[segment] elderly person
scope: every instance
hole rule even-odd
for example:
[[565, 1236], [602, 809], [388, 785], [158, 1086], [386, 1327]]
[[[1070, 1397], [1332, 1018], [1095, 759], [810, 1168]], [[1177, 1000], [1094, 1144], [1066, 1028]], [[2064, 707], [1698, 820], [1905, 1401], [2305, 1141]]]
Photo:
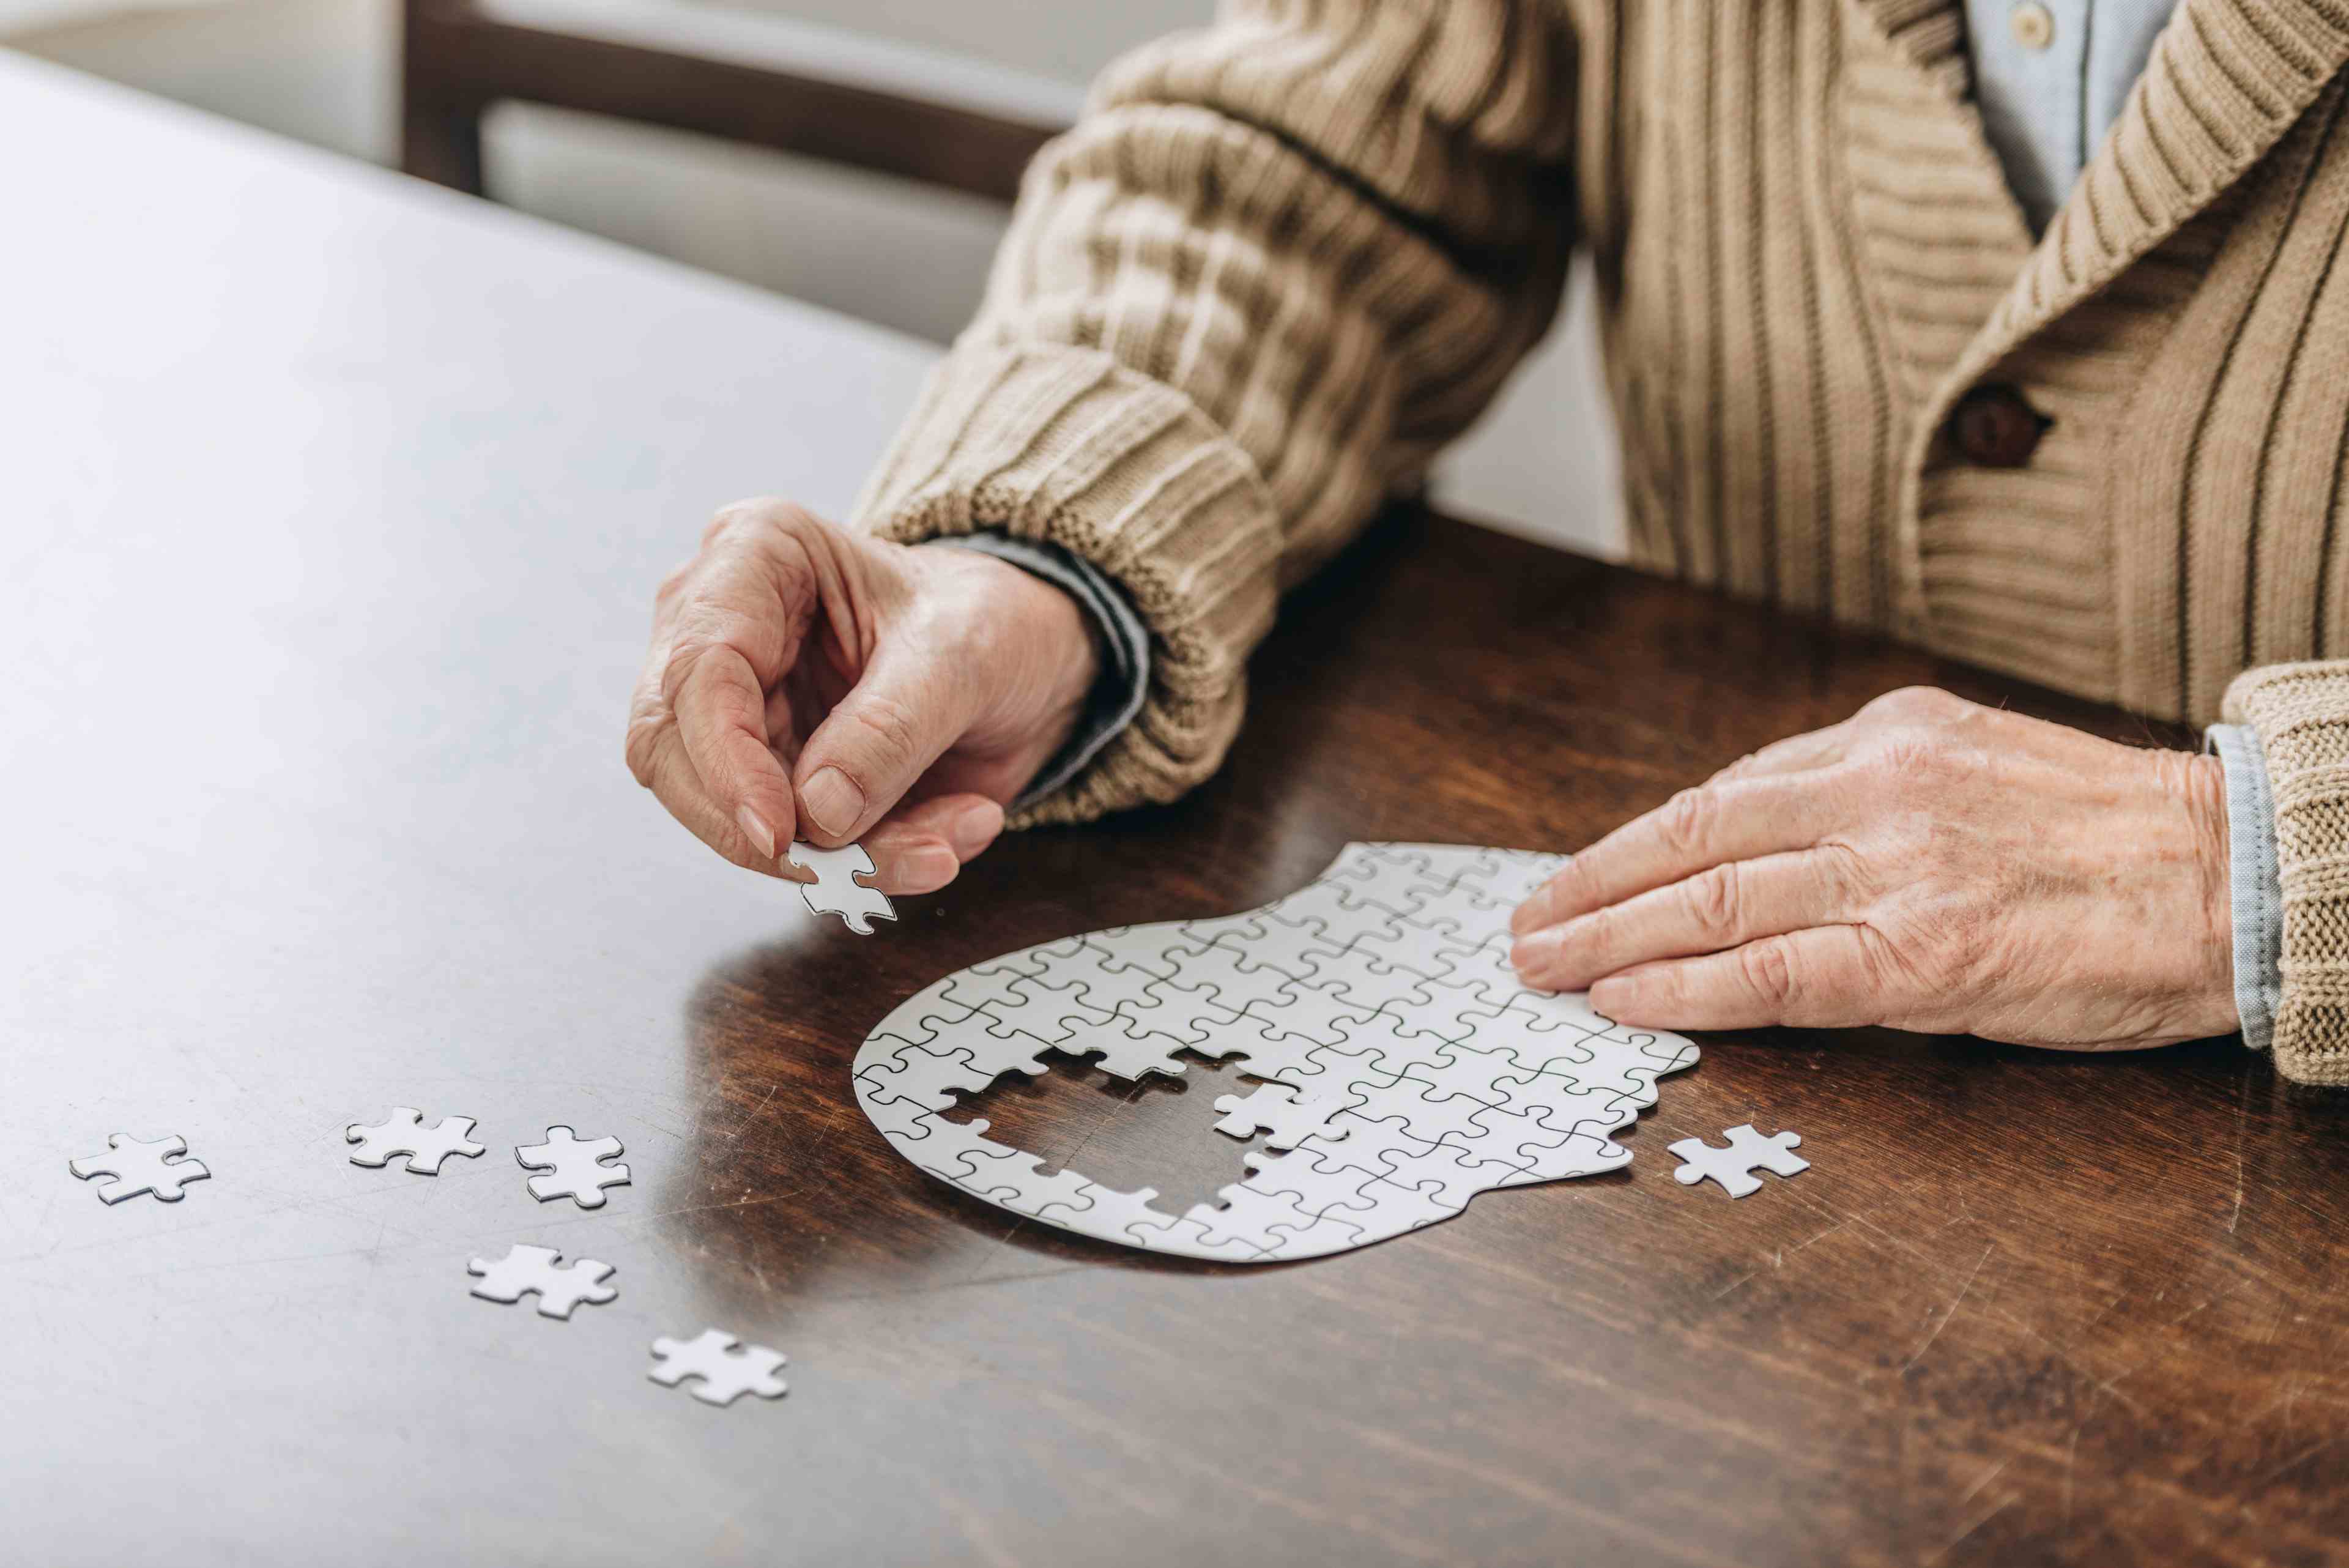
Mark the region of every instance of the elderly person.
[[729, 859], [773, 873], [788, 840], [864, 841], [893, 890], [935, 889], [1012, 823], [1068, 822], [1180, 794], [1214, 770], [1243, 717], [1243, 668], [1284, 590], [1335, 552], [1475, 416], [1551, 320], [1572, 246], [1593, 257], [1637, 564], [2169, 720], [2211, 721], [2212, 755], [2135, 750], [1927, 691], [1891, 693], [1834, 728], [1778, 742], [1579, 854], [1515, 916], [1515, 963], [1529, 985], [1588, 989], [1599, 1012], [1653, 1027], [1890, 1024], [2082, 1050], [2149, 1045], [2238, 1030], [2293, 1079], [2349, 1083], [2341, 966], [2349, 934], [2349, 530], [2340, 526], [2349, 424], [2348, 6], [2312, 0], [1243, 0], [1211, 28], [1141, 50], [1107, 73], [1086, 119], [1034, 165], [985, 300], [842, 528], [776, 500], [728, 506], [663, 590], [627, 743], [632, 769], [686, 826]]

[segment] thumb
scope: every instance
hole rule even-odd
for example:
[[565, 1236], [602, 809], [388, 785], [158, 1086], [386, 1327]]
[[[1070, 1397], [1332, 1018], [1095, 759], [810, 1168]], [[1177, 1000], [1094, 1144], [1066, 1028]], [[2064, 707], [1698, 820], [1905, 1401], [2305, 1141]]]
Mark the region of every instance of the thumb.
[[794, 768], [794, 783], [810, 837], [834, 846], [858, 838], [902, 799], [934, 762], [959, 740], [974, 717], [968, 680], [947, 660], [931, 652], [884, 646], [854, 688], [838, 702], [809, 738]]

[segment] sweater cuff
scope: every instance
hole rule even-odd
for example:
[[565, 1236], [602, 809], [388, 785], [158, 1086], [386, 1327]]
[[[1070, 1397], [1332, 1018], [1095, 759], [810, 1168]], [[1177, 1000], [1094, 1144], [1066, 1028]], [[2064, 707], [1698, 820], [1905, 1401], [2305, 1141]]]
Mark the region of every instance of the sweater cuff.
[[2251, 1049], [2270, 1049], [2282, 995], [2282, 898], [2276, 848], [2276, 825], [2265, 758], [2257, 733], [2247, 726], [2219, 724], [2206, 731], [2208, 748], [2219, 757], [2225, 776], [2230, 848], [2234, 990], [2242, 1037]]
[[1102, 672], [1068, 742], [1041, 767], [1011, 806], [1016, 814], [1065, 786], [1134, 720], [1146, 701], [1150, 666], [1148, 629], [1120, 591], [1092, 565], [1057, 547], [990, 532], [930, 541], [935, 545], [969, 549], [1004, 560], [1061, 587], [1087, 613], [1102, 656]]
[[2280, 1073], [2300, 1082], [2349, 1085], [2349, 660], [2274, 665], [2238, 676], [2225, 696], [2223, 718], [2252, 730], [2265, 761], [2276, 832], [2275, 850], [2282, 904], [2280, 990], [2272, 1024], [2271, 1055]]
[[997, 528], [1010, 537], [1050, 545], [1088, 563], [1121, 590], [1152, 634], [1147, 694], [1142, 711], [1064, 784], [1015, 814], [1018, 825], [1084, 820], [1141, 802], [1171, 800], [1209, 775], [1228, 747], [1243, 711], [1245, 660], [1273, 621], [1279, 536], [1275, 508], [1252, 460], [1181, 393], [1089, 348], [964, 342], [931, 375], [916, 410], [860, 496], [854, 514], [865, 529], [905, 544]]

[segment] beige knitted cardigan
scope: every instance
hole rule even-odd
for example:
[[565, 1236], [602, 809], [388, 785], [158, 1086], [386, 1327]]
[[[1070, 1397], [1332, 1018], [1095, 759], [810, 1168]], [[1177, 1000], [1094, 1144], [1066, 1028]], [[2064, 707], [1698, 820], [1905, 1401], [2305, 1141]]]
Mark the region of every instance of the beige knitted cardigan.
[[[1153, 691], [1142, 717], [1031, 820], [1071, 819], [1180, 793], [1214, 769], [1242, 718], [1244, 662], [1288, 587], [1331, 554], [1477, 414], [1553, 316], [1569, 249], [1593, 256], [1635, 559], [1646, 567], [1905, 638], [1952, 656], [2168, 719], [2235, 714], [2257, 727], [2273, 771], [2286, 906], [2278, 1064], [2294, 1078], [2349, 1083], [2349, 662], [2285, 664], [2349, 652], [2349, 539], [2339, 527], [2349, 421], [2349, 130], [2343, 127], [2349, 0], [2182, 0], [2139, 84], [2067, 203], [2034, 244], [1971, 105], [1961, 0], [1256, 0], [1114, 66], [1083, 121], [1033, 166], [979, 316], [933, 379], [857, 508], [865, 525], [905, 540], [993, 526], [1074, 550], [1122, 584], [1154, 630]], [[2023, 467], [1970, 465], [1944, 432], [1958, 398], [2002, 382], [2053, 422]]]

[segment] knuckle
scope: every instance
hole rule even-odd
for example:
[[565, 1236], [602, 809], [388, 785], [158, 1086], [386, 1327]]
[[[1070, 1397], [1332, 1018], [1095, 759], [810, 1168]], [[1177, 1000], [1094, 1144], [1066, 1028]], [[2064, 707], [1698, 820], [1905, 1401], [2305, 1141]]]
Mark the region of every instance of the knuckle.
[[[921, 728], [912, 706], [894, 696], [876, 692], [849, 711], [861, 739], [857, 750], [862, 758], [884, 770], [896, 771], [909, 764], [919, 754]], [[869, 785], [874, 781], [862, 778], [858, 783]]]
[[1875, 878], [1867, 856], [1849, 842], [1840, 839], [1824, 839], [1814, 846], [1814, 853], [1832, 904], [1847, 909], [1861, 905], [1873, 898]]
[[655, 786], [657, 759], [662, 742], [669, 728], [669, 719], [665, 706], [657, 706], [640, 701], [631, 715], [626, 734], [625, 757], [630, 772], [638, 784], [648, 789]]
[[679, 636], [668, 650], [661, 670], [659, 694], [663, 703], [673, 710], [684, 687], [698, 666], [716, 644], [715, 640], [700, 635]]
[[656, 603], [664, 605], [681, 595], [689, 582], [700, 557], [697, 555], [680, 561], [663, 576], [656, 589]]
[[827, 526], [808, 509], [792, 501], [773, 495], [761, 495], [736, 500], [717, 509], [703, 534], [704, 545], [727, 536], [744, 534], [761, 536], [799, 535]]
[[[1873, 924], [1862, 922], [1854, 928], [1861, 975], [1873, 994], [1881, 996], [1894, 989], [1897, 983], [1910, 978], [1916, 967], [1907, 961], [1891, 937]], [[1969, 966], [1955, 962], [1951, 968], [1934, 965], [1952, 981]], [[1944, 958], [1954, 961], [1955, 955], [1945, 954]]]
[[1752, 774], [1757, 764], [1760, 753], [1749, 752], [1718, 771], [1707, 781], [1709, 784], [1716, 784], [1742, 780]]
[[1954, 749], [1940, 733], [1930, 731], [1901, 730], [1887, 737], [1871, 758], [1880, 781], [1909, 794], [1937, 791], [1959, 771], [1959, 759]]
[[1798, 982], [1791, 944], [1776, 937], [1753, 942], [1738, 950], [1740, 971], [1744, 982], [1757, 997], [1774, 1008], [1783, 1009], [1792, 1004], [1797, 995]]
[[1743, 876], [1738, 864], [1732, 862], [1713, 867], [1682, 882], [1685, 910], [1702, 932], [1715, 939], [1725, 939], [1739, 929], [1743, 898]]
[[1864, 706], [1859, 714], [1876, 722], [1896, 723], [1929, 723], [1946, 721], [1970, 705], [1941, 688], [1914, 684], [1881, 694]]
[[1655, 824], [1657, 834], [1666, 847], [1676, 854], [1688, 855], [1701, 851], [1714, 816], [1715, 798], [1706, 788], [1700, 787], [1680, 791], [1656, 812]]

